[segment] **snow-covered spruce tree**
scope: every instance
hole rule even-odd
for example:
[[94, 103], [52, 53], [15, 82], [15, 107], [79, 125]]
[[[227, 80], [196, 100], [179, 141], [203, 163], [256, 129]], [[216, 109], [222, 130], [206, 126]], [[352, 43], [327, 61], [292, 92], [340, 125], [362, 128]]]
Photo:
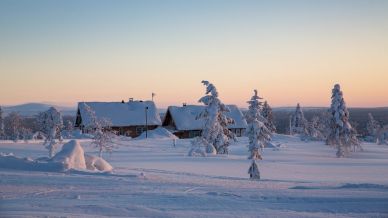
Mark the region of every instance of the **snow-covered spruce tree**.
[[0, 107], [0, 140], [5, 139], [4, 125], [3, 112], [1, 106]]
[[38, 118], [38, 122], [41, 126], [43, 132], [46, 134], [46, 138], [44, 144], [48, 150], [49, 152], [49, 156], [50, 158], [54, 156], [55, 154], [60, 141], [62, 141], [61, 133], [61, 129], [63, 125], [63, 121], [61, 113], [54, 107], [50, 107], [47, 111], [40, 113]]
[[209, 153], [214, 153], [214, 148], [217, 154], [228, 154], [228, 148], [231, 140], [235, 140], [235, 135], [226, 127], [229, 125], [234, 123], [234, 120], [226, 116], [226, 113], [229, 112], [229, 108], [220, 101], [216, 87], [211, 83], [207, 81], [202, 81], [206, 88], [205, 96], [199, 99], [199, 102], [204, 104], [205, 106], [204, 110], [196, 118], [204, 120], [204, 125], [202, 130], [201, 137], [197, 139], [197, 143], [200, 143], [206, 146], [206, 151]]
[[339, 84], [336, 84], [332, 90], [332, 95], [331, 100], [332, 98], [331, 106], [329, 110], [331, 117], [330, 123], [331, 131], [329, 136], [327, 139], [327, 144], [331, 145], [335, 145], [337, 148], [337, 154], [336, 152], [337, 157], [344, 157], [353, 149], [354, 152], [357, 148], [361, 148], [358, 140], [356, 137], [356, 132], [352, 127], [349, 121], [349, 113], [345, 103], [341, 89]]
[[21, 138], [21, 127], [22, 127], [21, 123], [22, 119], [18, 113], [16, 112], [11, 112], [4, 120], [4, 131], [7, 139], [10, 139], [16, 142], [18, 140]]
[[265, 124], [268, 129], [273, 133], [275, 133], [276, 129], [275, 125], [274, 125], [272, 109], [269, 104], [265, 101], [262, 107], [261, 112], [262, 115], [266, 120]]
[[247, 120], [248, 126], [246, 130], [246, 134], [249, 140], [249, 148], [250, 154], [249, 159], [253, 159], [248, 171], [251, 179], [260, 179], [260, 173], [256, 161], [262, 159], [261, 152], [262, 148], [271, 140], [271, 132], [265, 124], [267, 120], [261, 115], [261, 104], [260, 99], [263, 99], [258, 96], [257, 90], [254, 90], [254, 94], [251, 98], [247, 103], [249, 104], [249, 109], [246, 116]]
[[380, 124], [376, 121], [371, 113], [368, 113], [368, 117], [367, 128], [366, 126], [368, 134], [368, 135], [373, 137], [376, 141], [377, 134], [380, 128], [381, 128]]
[[295, 111], [291, 118], [290, 131], [291, 135], [296, 134], [307, 135], [307, 121], [304, 116], [304, 114], [301, 108], [299, 103], [298, 103]]
[[116, 135], [114, 133], [111, 128], [111, 123], [109, 120], [102, 118], [98, 118], [95, 113], [95, 112], [90, 106], [85, 103], [84, 104], [84, 109], [86, 113], [89, 120], [90, 121], [86, 124], [85, 129], [92, 133], [94, 137], [93, 138], [92, 144], [97, 148], [99, 153], [99, 157], [102, 157], [102, 153], [105, 151], [111, 153], [113, 150], [114, 146], [113, 139]]

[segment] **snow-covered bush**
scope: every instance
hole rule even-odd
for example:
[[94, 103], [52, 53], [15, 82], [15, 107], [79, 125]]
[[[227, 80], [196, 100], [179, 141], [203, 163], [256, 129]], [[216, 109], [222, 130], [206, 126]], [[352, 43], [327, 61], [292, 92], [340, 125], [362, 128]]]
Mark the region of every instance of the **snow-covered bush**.
[[62, 140], [61, 133], [61, 129], [63, 125], [62, 115], [61, 114], [55, 107], [50, 107], [47, 111], [40, 113], [38, 118], [38, 122], [41, 126], [43, 132], [45, 133], [46, 137], [44, 144], [49, 151], [49, 157], [53, 157], [55, 154], [58, 145]]
[[[198, 137], [197, 137], [191, 141], [191, 148], [188, 153], [188, 156], [194, 156], [192, 157], [198, 156], [203, 157], [207, 156], [206, 153], [206, 152], [203, 147], [204, 143], [207, 143], [202, 141], [202, 138]], [[214, 146], [211, 145], [207, 146], [205, 144], [205, 149], [213, 149], [211, 153], [212, 154], [216, 154], [216, 152]], [[210, 150], [206, 150], [209, 151], [210, 154]]]
[[85, 128], [88, 132], [92, 133], [93, 137], [92, 145], [93, 144], [96, 148], [98, 148], [99, 153], [99, 157], [103, 157], [102, 156], [103, 151], [109, 152], [109, 153], [113, 151], [114, 146], [113, 139], [114, 139], [116, 135], [112, 129], [111, 128], [111, 123], [109, 120], [102, 118], [98, 118], [93, 110], [90, 106], [85, 103], [84, 108], [90, 120]]
[[226, 113], [230, 111], [227, 106], [222, 103], [218, 97], [218, 93], [216, 87], [211, 83], [207, 81], [202, 81], [206, 88], [205, 96], [200, 99], [199, 98], [199, 102], [204, 104], [205, 108], [197, 117], [197, 119], [204, 119], [204, 124], [200, 139], [194, 142], [201, 143], [205, 146], [207, 151], [212, 151], [211, 145], [213, 146], [218, 154], [228, 154], [228, 148], [231, 140], [235, 140], [235, 135], [229, 130], [227, 126], [234, 123], [234, 120], [226, 116]]
[[332, 95], [331, 100], [332, 98], [331, 106], [329, 110], [331, 117], [330, 123], [331, 131], [329, 136], [326, 141], [328, 145], [335, 145], [337, 148], [337, 157], [345, 157], [348, 153], [352, 151], [356, 151], [356, 149], [361, 149], [360, 144], [356, 136], [356, 132], [349, 122], [349, 112], [346, 106], [341, 89], [339, 84], [336, 84], [332, 90]]
[[388, 145], [388, 125], [385, 125], [385, 126], [379, 129], [377, 133], [377, 144], [382, 145]]
[[294, 113], [291, 117], [290, 122], [290, 134], [292, 135], [294, 134], [307, 135], [307, 129], [308, 123], [304, 116], [304, 114], [301, 108], [299, 102]]
[[313, 140], [320, 141], [325, 139], [325, 136], [323, 132], [325, 128], [323, 123], [321, 123], [321, 121], [320, 117], [316, 116], [314, 116], [307, 124], [307, 130], [306, 134], [302, 136], [304, 140]]
[[261, 151], [264, 147], [271, 139], [271, 132], [265, 124], [266, 120], [261, 114], [261, 105], [262, 103], [258, 100], [262, 99], [258, 96], [257, 90], [254, 90], [254, 94], [248, 102], [249, 106], [249, 110], [247, 113], [247, 120], [248, 126], [246, 130], [246, 134], [249, 139], [249, 148], [250, 154], [249, 159], [252, 159], [252, 163], [248, 171], [250, 178], [255, 179], [260, 179], [260, 175], [258, 167], [256, 161], [262, 159]]

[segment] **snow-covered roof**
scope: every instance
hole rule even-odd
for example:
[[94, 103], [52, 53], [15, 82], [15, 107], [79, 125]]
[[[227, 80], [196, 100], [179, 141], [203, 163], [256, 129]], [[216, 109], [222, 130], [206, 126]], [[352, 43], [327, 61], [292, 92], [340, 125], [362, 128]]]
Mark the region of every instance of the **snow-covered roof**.
[[[180, 107], [176, 106], [171, 106], [167, 108], [174, 122], [175, 126], [177, 130], [198, 130], [203, 129], [204, 121], [200, 119], [196, 119], [197, 115], [203, 111], [205, 106], [199, 105], [189, 105]], [[247, 123], [242, 113], [236, 105], [227, 105], [230, 111], [226, 115], [231, 118], [235, 121], [234, 124], [228, 126], [228, 128], [247, 128]]]
[[116, 127], [131, 126], [138, 126], [146, 124], [145, 114], [146, 114], [145, 108], [148, 107], [147, 114], [147, 125], [161, 125], [161, 120], [156, 107], [153, 101], [130, 101], [124, 103], [120, 102], [82, 102], [78, 103], [78, 108], [80, 112], [82, 119], [82, 125], [87, 125], [90, 119], [87, 112], [85, 110], [85, 103], [95, 112], [97, 118], [103, 119], [102, 118], [106, 119], [110, 121], [112, 126]]

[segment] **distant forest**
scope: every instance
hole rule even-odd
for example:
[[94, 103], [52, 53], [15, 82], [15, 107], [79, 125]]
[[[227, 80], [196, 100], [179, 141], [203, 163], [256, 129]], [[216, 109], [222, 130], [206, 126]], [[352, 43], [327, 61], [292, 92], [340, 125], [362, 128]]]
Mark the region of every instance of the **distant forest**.
[[[350, 116], [350, 120], [351, 124], [355, 127], [358, 133], [363, 136], [366, 135], [366, 126], [368, 119], [368, 113], [372, 113], [373, 117], [382, 125], [388, 125], [388, 108], [350, 108], [349, 110]], [[288, 133], [289, 127], [289, 119], [290, 115], [294, 113], [294, 110], [276, 110], [276, 108], [273, 112], [274, 120], [275, 125], [277, 129], [277, 133], [285, 134]], [[303, 111], [306, 119], [311, 120], [312, 117], [316, 115], [319, 116], [328, 109], [320, 108], [322, 109], [307, 109]]]

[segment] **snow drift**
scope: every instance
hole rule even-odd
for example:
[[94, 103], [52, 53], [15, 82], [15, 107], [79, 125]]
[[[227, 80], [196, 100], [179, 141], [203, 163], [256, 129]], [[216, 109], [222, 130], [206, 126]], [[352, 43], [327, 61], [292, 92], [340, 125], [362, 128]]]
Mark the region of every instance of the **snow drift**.
[[63, 164], [65, 170], [70, 169], [86, 169], [86, 167], [84, 151], [80, 144], [77, 140], [72, 140], [67, 143], [63, 145], [62, 150], [54, 156], [51, 160], [53, 162], [58, 162]]
[[63, 145], [62, 150], [58, 153], [51, 159], [47, 158], [40, 158], [36, 159], [26, 158], [21, 158], [17, 157], [12, 154], [8, 154], [0, 153], [0, 168], [9, 169], [32, 171], [59, 172], [67, 171], [71, 169], [80, 170], [86, 170], [107, 172], [111, 172], [113, 168], [110, 164], [103, 159], [98, 157], [84, 154], [84, 150], [80, 144], [77, 140], [71, 140], [71, 141]]
[[106, 161], [102, 158], [96, 156], [86, 155], [85, 154], [85, 158], [86, 168], [89, 170], [98, 171], [109, 172], [113, 170], [113, 167]]
[[[148, 138], [155, 139], [179, 139], [176, 136], [166, 129], [162, 127], [159, 127], [153, 130], [149, 130], [147, 134], [148, 134]], [[141, 135], [136, 138], [137, 139], [145, 139], [146, 137], [146, 132], [143, 132]]]

